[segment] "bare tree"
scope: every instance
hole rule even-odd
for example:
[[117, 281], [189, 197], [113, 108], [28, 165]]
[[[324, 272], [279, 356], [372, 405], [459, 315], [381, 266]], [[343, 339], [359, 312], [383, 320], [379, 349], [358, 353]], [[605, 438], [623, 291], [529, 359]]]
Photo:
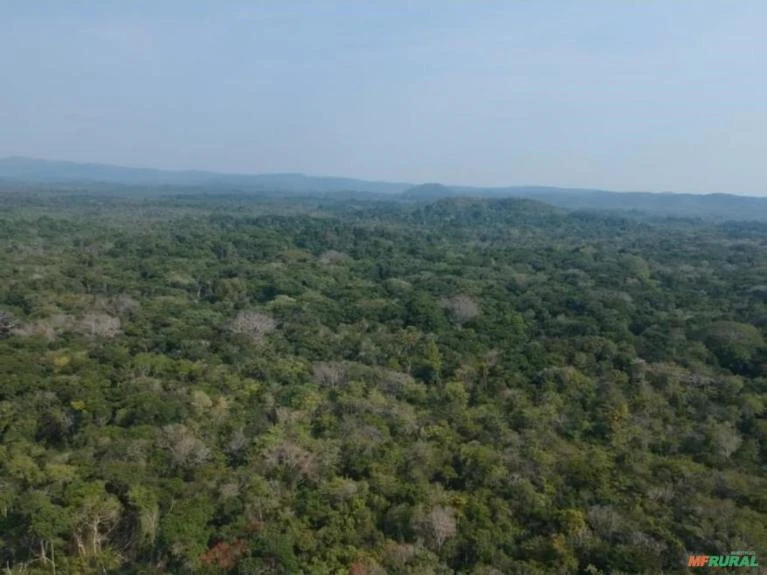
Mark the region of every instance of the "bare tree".
[[397, 543], [391, 541], [386, 546], [384, 550], [383, 560], [386, 565], [394, 570], [405, 570], [407, 566], [415, 560], [418, 554], [418, 549], [413, 544]]
[[296, 477], [300, 476], [309, 477], [313, 476], [316, 466], [316, 460], [313, 454], [299, 445], [289, 440], [284, 440], [279, 443], [269, 448], [264, 454], [264, 461], [267, 467], [272, 470], [279, 469], [285, 469], [291, 476]]
[[27, 323], [13, 329], [12, 334], [24, 337], [40, 336], [50, 341], [54, 341], [56, 338], [56, 332], [53, 326], [44, 320], [42, 320], [35, 322]]
[[120, 503], [114, 495], [92, 493], [86, 496], [73, 517], [72, 533], [79, 555], [85, 557], [96, 557], [100, 556], [112, 533], [117, 526], [122, 510]]
[[204, 442], [195, 436], [192, 431], [182, 424], [171, 424], [163, 427], [161, 431], [160, 441], [160, 445], [169, 451], [174, 465], [181, 467], [193, 467], [207, 461], [210, 455], [210, 449], [206, 446]]
[[82, 332], [94, 337], [113, 338], [119, 334], [121, 325], [119, 318], [103, 313], [88, 313], [81, 321], [79, 327]]
[[256, 343], [261, 342], [265, 336], [276, 328], [276, 321], [271, 317], [263, 313], [254, 311], [243, 310], [239, 312], [231, 324], [230, 328], [233, 333], [247, 336]]
[[140, 303], [125, 293], [111, 299], [108, 304], [109, 310], [118, 315], [131, 314], [140, 309]]
[[346, 377], [346, 370], [343, 364], [334, 362], [332, 363], [318, 363], [313, 366], [313, 377], [316, 383], [324, 387], [335, 389], [345, 383]]
[[57, 314], [48, 318], [40, 319], [36, 321], [18, 325], [11, 331], [15, 335], [26, 337], [39, 336], [51, 341], [55, 340], [58, 332], [69, 330], [79, 330], [89, 333], [87, 329], [72, 316], [64, 314]]
[[732, 423], [711, 424], [708, 434], [710, 438], [710, 442], [718, 454], [728, 459], [739, 448], [743, 441], [741, 436]]
[[599, 537], [605, 540], [611, 540], [624, 529], [625, 522], [622, 516], [610, 506], [591, 506], [587, 513], [587, 519], [590, 526]]
[[340, 263], [346, 259], [346, 255], [340, 252], [333, 250], [329, 250], [321, 254], [319, 258], [320, 263], [325, 264], [336, 263]]
[[250, 442], [249, 440], [241, 428], [234, 431], [234, 432], [229, 439], [226, 447], [226, 451], [231, 454], [237, 454], [246, 449]]
[[13, 315], [8, 312], [0, 311], [0, 338], [9, 336], [16, 325], [16, 321]]
[[419, 534], [436, 553], [440, 551], [446, 540], [454, 536], [457, 531], [457, 524], [454, 510], [448, 507], [436, 506], [425, 515], [416, 516], [414, 527]]
[[235, 481], [231, 481], [219, 485], [219, 493], [223, 499], [230, 499], [237, 496], [241, 493], [242, 487], [239, 482]]
[[475, 301], [470, 297], [466, 295], [458, 295], [448, 299], [444, 299], [440, 302], [442, 307], [446, 310], [457, 323], [462, 324], [468, 322], [479, 314], [479, 308]]

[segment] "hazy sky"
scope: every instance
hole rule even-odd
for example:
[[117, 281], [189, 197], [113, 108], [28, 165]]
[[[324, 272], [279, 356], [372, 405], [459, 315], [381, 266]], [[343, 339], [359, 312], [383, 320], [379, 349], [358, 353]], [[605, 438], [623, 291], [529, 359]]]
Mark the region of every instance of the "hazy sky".
[[417, 182], [428, 181], [477, 185], [540, 184], [635, 190], [767, 194], [767, 1], [688, 0], [450, 1], [293, 1], [246, 2], [170, 0], [156, 1], [0, 0], [0, 156], [16, 155], [154, 167], [246, 172], [300, 172]]

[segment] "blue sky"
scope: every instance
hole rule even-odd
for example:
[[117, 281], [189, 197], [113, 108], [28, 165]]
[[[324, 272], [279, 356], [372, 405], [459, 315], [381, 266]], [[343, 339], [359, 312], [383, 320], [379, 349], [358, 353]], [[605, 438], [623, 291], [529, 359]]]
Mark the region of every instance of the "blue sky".
[[0, 156], [17, 155], [151, 167], [246, 172], [299, 172], [404, 181], [486, 185], [539, 184], [633, 190], [767, 194], [767, 73], [767, 2], [687, 0], [453, 1], [218, 1], [0, 0]]

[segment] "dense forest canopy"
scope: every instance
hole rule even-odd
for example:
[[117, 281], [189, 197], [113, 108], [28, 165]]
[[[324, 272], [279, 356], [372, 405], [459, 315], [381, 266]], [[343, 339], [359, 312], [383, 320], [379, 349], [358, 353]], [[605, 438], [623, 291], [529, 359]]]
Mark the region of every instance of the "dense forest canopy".
[[0, 561], [9, 573], [410, 574], [558, 574], [686, 573], [688, 555], [767, 550], [767, 225], [565, 210], [532, 200], [449, 197], [429, 203], [299, 195], [54, 191], [16, 188], [0, 195]]

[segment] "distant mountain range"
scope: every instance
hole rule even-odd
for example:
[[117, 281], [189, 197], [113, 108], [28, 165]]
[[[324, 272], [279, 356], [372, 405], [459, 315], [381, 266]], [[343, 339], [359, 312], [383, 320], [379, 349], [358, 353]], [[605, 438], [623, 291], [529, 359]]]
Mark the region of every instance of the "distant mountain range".
[[0, 179], [50, 184], [77, 183], [108, 183], [124, 185], [153, 186], [205, 186], [239, 188], [256, 191], [260, 190], [306, 192], [362, 191], [380, 193], [400, 193], [413, 184], [369, 181], [338, 177], [319, 177], [293, 173], [247, 174], [232, 174], [190, 170], [178, 171], [125, 167], [110, 165], [47, 160], [19, 157], [0, 158]]
[[[438, 183], [427, 183], [412, 187], [406, 190], [402, 193], [402, 198], [413, 200], [433, 200], [462, 195], [456, 190]], [[475, 194], [466, 194], [469, 195], [477, 195]]]
[[372, 181], [338, 177], [322, 177], [291, 173], [255, 174], [230, 174], [200, 171], [173, 171], [15, 157], [0, 158], [0, 179], [10, 183], [19, 183], [90, 187], [96, 186], [103, 191], [105, 184], [146, 188], [161, 187], [202, 189], [212, 192], [277, 192], [306, 194], [331, 193], [358, 198], [366, 194], [385, 195], [405, 201], [432, 201], [443, 198], [461, 196], [499, 198], [515, 197], [533, 199], [571, 210], [606, 210], [633, 211], [656, 215], [741, 220], [767, 220], [767, 198], [749, 197], [726, 194], [701, 195], [668, 193], [630, 192], [536, 186], [486, 187], [452, 186], [435, 183], [416, 185], [407, 183]]

